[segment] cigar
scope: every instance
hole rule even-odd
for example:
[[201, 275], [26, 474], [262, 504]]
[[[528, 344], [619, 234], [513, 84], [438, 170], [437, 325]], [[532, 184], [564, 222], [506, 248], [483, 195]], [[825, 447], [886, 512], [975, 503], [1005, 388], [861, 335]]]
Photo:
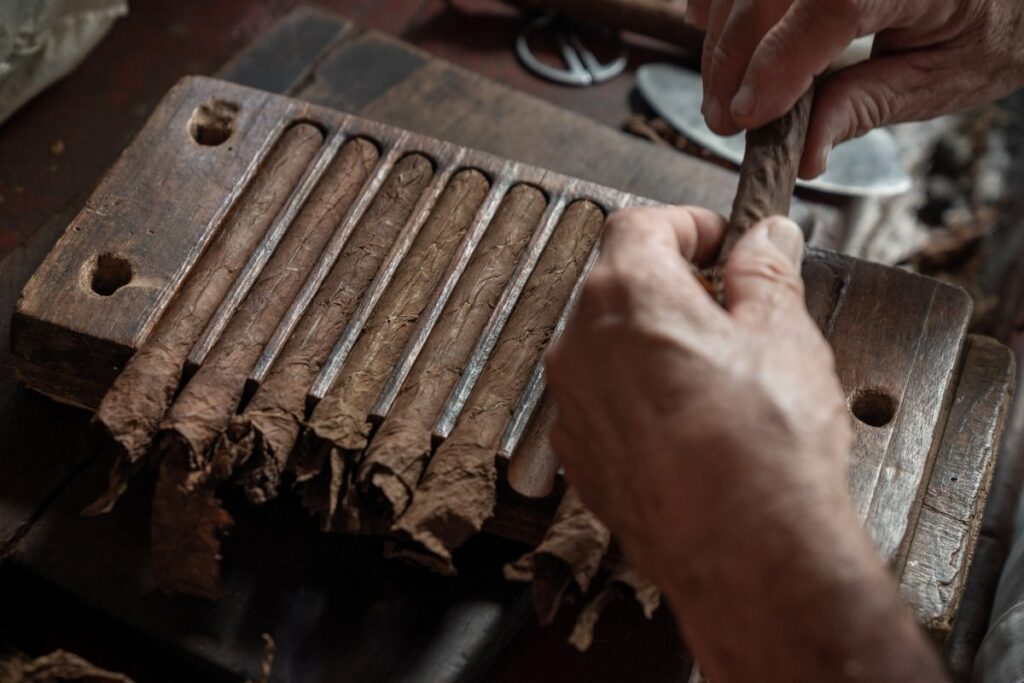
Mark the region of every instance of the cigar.
[[779, 118], [761, 127], [747, 132], [745, 154], [741, 165], [739, 184], [715, 270], [716, 291], [721, 291], [721, 278], [730, 252], [738, 239], [762, 220], [774, 215], [788, 215], [803, 152], [814, 98], [813, 86], [797, 102], [792, 109]]

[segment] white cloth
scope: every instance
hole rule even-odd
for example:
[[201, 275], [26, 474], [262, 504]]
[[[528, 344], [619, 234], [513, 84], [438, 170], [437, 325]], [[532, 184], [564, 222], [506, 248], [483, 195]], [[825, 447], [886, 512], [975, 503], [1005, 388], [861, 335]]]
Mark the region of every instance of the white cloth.
[[31, 98], [76, 67], [84, 57], [106, 34], [116, 19], [128, 13], [127, 0], [0, 0], [0, 124]]

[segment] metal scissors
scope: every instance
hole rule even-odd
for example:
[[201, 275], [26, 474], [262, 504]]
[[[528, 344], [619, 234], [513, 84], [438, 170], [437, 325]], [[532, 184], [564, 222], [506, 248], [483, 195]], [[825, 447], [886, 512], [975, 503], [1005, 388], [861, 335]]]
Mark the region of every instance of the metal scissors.
[[[627, 48], [618, 38], [617, 32], [608, 30], [609, 34], [615, 36], [618, 43], [618, 55], [607, 63], [602, 63], [582, 42], [570, 21], [553, 12], [549, 12], [530, 22], [519, 35], [516, 42], [516, 55], [527, 69], [549, 80], [566, 85], [587, 86], [601, 83], [609, 80], [622, 73], [627, 64]], [[544, 29], [552, 32], [565, 67], [558, 68], [541, 61], [532, 51], [529, 44], [530, 38]]]

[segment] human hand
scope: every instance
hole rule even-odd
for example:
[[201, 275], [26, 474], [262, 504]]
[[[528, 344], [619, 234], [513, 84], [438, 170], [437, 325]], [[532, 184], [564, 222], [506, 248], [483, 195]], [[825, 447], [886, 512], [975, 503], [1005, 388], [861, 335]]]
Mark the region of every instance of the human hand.
[[703, 49], [704, 115], [711, 130], [723, 135], [761, 126], [787, 112], [812, 83], [855, 38], [876, 34], [871, 59], [828, 75], [819, 82], [800, 172], [801, 178], [815, 177], [824, 171], [830, 150], [841, 142], [890, 123], [925, 119], [974, 106], [999, 98], [1024, 85], [1024, 3], [1015, 0], [711, 0], [689, 0], [688, 21], [707, 30]]
[[586, 503], [613, 530], [625, 555], [666, 593], [687, 644], [710, 680], [834, 681], [932, 683], [946, 679], [936, 655], [901, 600], [895, 583], [865, 534], [845, 488], [851, 428], [829, 348], [806, 311], [799, 271], [803, 237], [795, 224], [780, 217], [761, 222], [734, 244], [724, 271], [725, 309], [717, 305], [698, 283], [687, 262], [710, 263], [719, 247], [725, 227], [724, 219], [704, 209], [677, 207], [621, 211], [607, 220], [601, 256], [584, 287], [575, 314], [547, 355], [548, 382], [559, 412], [549, 436], [569, 479]]
[[759, 224], [736, 243], [725, 268], [725, 310], [699, 284], [687, 262], [709, 263], [717, 252], [725, 227], [724, 219], [707, 210], [684, 207], [622, 210], [607, 219], [600, 258], [583, 288], [575, 314], [547, 356], [548, 382], [559, 412], [549, 438], [569, 477], [587, 505], [612, 528], [628, 556], [654, 581], [666, 586], [689, 558], [729, 548], [731, 540], [769, 537], [768, 531], [848, 504], [845, 478], [850, 437], [848, 416], [828, 345], [806, 311], [799, 268], [804, 240], [798, 226], [784, 218], [772, 218]]

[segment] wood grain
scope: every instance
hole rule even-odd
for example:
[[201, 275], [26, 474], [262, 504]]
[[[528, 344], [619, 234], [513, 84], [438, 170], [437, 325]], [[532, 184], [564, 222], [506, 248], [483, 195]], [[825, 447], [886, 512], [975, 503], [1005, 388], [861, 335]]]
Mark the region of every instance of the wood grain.
[[995, 453], [1015, 380], [1014, 360], [1010, 350], [989, 338], [971, 335], [968, 340], [963, 370], [960, 374], [956, 397], [950, 408], [909, 550], [901, 582], [902, 595], [913, 607], [918, 620], [941, 642], [951, 632], [980, 530], [982, 515], [995, 463]]
[[[44, 261], [22, 294], [12, 323], [14, 352], [20, 359], [18, 374], [52, 396], [95, 407], [129, 357], [151, 333], [169, 303], [208, 246], [286, 123], [278, 113], [264, 110], [268, 95], [250, 91], [243, 94], [228, 84], [210, 85], [199, 101], [193, 86], [184, 80], [168, 93], [166, 105], [155, 111], [148, 124], [105, 177], [54, 248], [55, 256]], [[211, 100], [239, 104], [230, 141], [214, 147], [197, 144], [189, 133], [189, 122], [196, 107]], [[106, 297], [93, 292], [90, 281], [99, 256], [107, 254], [123, 259], [132, 268], [130, 281]], [[67, 322], [69, 314], [80, 319], [69, 329]], [[303, 107], [289, 106], [289, 115], [298, 114]], [[87, 375], [73, 371], [83, 366], [92, 369]], [[189, 201], [182, 201], [182, 193], [187, 191]]]
[[[854, 415], [854, 441], [849, 482], [854, 503], [883, 559], [900, 570], [910, 525], [915, 518], [930, 467], [936, 437], [941, 431], [941, 416], [951, 400], [971, 307], [970, 298], [963, 292], [927, 278], [904, 274], [872, 264], [857, 262], [824, 330], [835, 352], [836, 369]], [[889, 321], [884, 327], [875, 322], [882, 319]]]

